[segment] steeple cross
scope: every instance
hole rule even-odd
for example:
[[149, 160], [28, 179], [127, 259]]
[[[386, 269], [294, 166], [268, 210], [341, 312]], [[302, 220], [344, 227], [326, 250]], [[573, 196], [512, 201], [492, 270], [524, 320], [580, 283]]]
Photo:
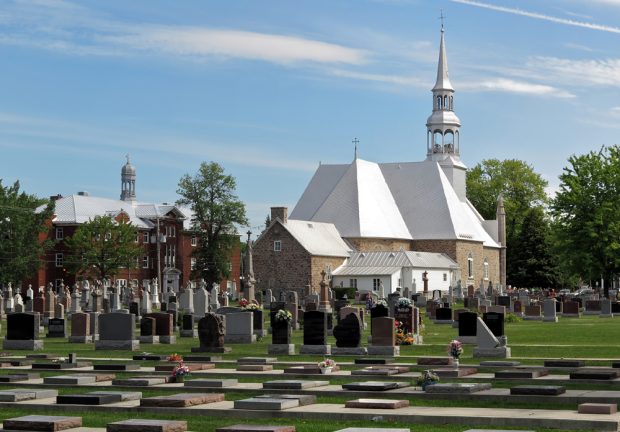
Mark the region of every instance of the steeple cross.
[[359, 142], [358, 138], [356, 136], [352, 141], [352, 143], [354, 143], [355, 148], [355, 152], [354, 154], [356, 160], [357, 158], [357, 145]]
[[125, 155], [126, 157], [128, 165], [130, 162], [130, 155], [128, 154]]
[[444, 26], [444, 21], [446, 17], [445, 17], [443, 13], [443, 9], [440, 9], [440, 16], [441, 17], [437, 18], [441, 20], [441, 28], [443, 32]]

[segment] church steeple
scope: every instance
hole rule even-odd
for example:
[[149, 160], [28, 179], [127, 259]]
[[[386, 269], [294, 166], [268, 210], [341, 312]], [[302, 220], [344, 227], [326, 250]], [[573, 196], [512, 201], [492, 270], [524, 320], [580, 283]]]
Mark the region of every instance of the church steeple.
[[136, 191], [135, 187], [136, 179], [136, 172], [135, 167], [131, 165], [129, 155], [126, 155], [127, 163], [122, 167], [121, 174], [122, 189], [121, 190], [121, 200], [126, 201], [136, 201]]
[[432, 112], [427, 121], [427, 160], [438, 162], [451, 183], [456, 193], [462, 201], [466, 201], [465, 180], [466, 167], [460, 160], [460, 120], [454, 112], [454, 89], [450, 80], [445, 39], [445, 32], [442, 21], [436, 83], [432, 89], [433, 99], [433, 107]]

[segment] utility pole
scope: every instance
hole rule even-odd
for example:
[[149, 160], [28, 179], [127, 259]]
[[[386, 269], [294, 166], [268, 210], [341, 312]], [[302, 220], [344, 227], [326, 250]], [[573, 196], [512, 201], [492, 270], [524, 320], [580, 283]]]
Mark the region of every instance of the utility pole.
[[[156, 240], [157, 262], [157, 282], [158, 288], [163, 290], [163, 282], [161, 276], [161, 256], [160, 249], [161, 251], [160, 238], [160, 228], [159, 209], [156, 209], [157, 214], [156, 219]], [[155, 295], [159, 296], [159, 292], [156, 292]]]

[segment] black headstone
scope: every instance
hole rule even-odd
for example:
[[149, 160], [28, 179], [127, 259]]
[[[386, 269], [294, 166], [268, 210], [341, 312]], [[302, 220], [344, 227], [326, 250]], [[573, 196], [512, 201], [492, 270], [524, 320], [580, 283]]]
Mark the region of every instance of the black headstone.
[[333, 334], [336, 339], [336, 347], [359, 347], [361, 340], [361, 333], [362, 333], [360, 321], [357, 315], [353, 313], [351, 313], [341, 320], [333, 329]]
[[290, 344], [291, 340], [292, 328], [290, 322], [286, 321], [278, 321], [274, 320], [272, 323], [272, 344]]
[[497, 305], [501, 306], [505, 306], [508, 310], [510, 308], [511, 304], [511, 300], [510, 296], [498, 296], [497, 299]]
[[483, 320], [487, 326], [494, 336], [499, 337], [504, 335], [504, 314], [496, 312], [488, 312], [483, 314]]
[[270, 306], [270, 322], [273, 328], [274, 318], [276, 314], [279, 310], [286, 310], [286, 303], [284, 302], [279, 301], [277, 302], [272, 302]]
[[189, 314], [187, 314], [182, 316], [182, 329], [185, 330], [193, 330], [193, 315]]
[[219, 347], [224, 347], [225, 330], [224, 317], [211, 313], [206, 313], [204, 318], [200, 319], [198, 323], [198, 334], [201, 347]]
[[477, 321], [478, 315], [473, 312], [460, 312], [459, 315], [459, 336], [477, 336]]
[[263, 330], [263, 310], [261, 309], [254, 309], [256, 310], [251, 310], [253, 314], [253, 330]]
[[452, 314], [452, 308], [443, 307], [441, 308], [436, 309], [436, 315], [435, 319], [437, 320], [446, 321], [450, 321], [453, 319]]
[[327, 327], [328, 313], [321, 311], [309, 311], [304, 313], [304, 334], [303, 345], [327, 345]]
[[611, 304], [611, 309], [612, 313], [620, 313], [620, 303], [616, 302], [615, 302]]
[[149, 317], [145, 317], [141, 319], [140, 324], [140, 335], [143, 336], [155, 336], [156, 334], [156, 322], [155, 318]]
[[48, 332], [47, 337], [53, 338], [57, 337], [58, 338], [62, 338], [67, 337], [67, 324], [65, 319], [57, 318], [50, 318], [48, 322]]
[[40, 315], [33, 313], [13, 313], [7, 315], [7, 330], [6, 339], [11, 340], [34, 340], [39, 339], [39, 335]]
[[139, 316], [139, 303], [137, 302], [131, 302], [129, 306], [129, 310], [131, 314], [138, 316]]
[[399, 321], [403, 330], [405, 334], [414, 332], [414, 328], [415, 326], [414, 321], [414, 317], [413, 306], [398, 307], [398, 305], [394, 307], [394, 318]]

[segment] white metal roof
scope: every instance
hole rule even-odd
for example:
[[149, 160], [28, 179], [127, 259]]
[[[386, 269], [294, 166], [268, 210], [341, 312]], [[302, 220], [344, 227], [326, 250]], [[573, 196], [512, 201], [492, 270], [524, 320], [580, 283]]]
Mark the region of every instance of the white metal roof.
[[403, 268], [436, 269], [454, 269], [458, 268], [457, 263], [445, 254], [439, 253], [408, 251], [401, 251], [392, 252], [387, 251], [365, 252], [353, 252], [343, 265], [332, 272], [333, 275], [340, 276], [363, 275], [380, 275], [393, 274]]
[[347, 257], [352, 250], [343, 240], [335, 226], [330, 223], [322, 223], [313, 221], [309, 221], [288, 219], [287, 223], [281, 225], [311, 254], [317, 256], [326, 256]]
[[132, 203], [127, 201], [81, 195], [70, 195], [72, 196], [62, 197], [54, 202], [55, 207], [54, 211], [55, 217], [53, 221], [56, 224], [81, 224], [87, 222], [96, 216], [107, 215], [115, 215], [122, 211], [128, 215], [131, 223], [138, 228], [150, 229], [155, 225], [150, 221], [159, 215], [161, 217], [173, 210], [182, 218], [185, 218], [185, 214], [177, 207], [165, 204]]
[[320, 165], [311, 181], [291, 214], [290, 218], [334, 223], [343, 238], [370, 237], [382, 238], [468, 240], [480, 241], [487, 247], [500, 247], [485, 230], [480, 217], [469, 203], [461, 201], [438, 163], [430, 160], [419, 162], [377, 164], [357, 159], [349, 165]]

